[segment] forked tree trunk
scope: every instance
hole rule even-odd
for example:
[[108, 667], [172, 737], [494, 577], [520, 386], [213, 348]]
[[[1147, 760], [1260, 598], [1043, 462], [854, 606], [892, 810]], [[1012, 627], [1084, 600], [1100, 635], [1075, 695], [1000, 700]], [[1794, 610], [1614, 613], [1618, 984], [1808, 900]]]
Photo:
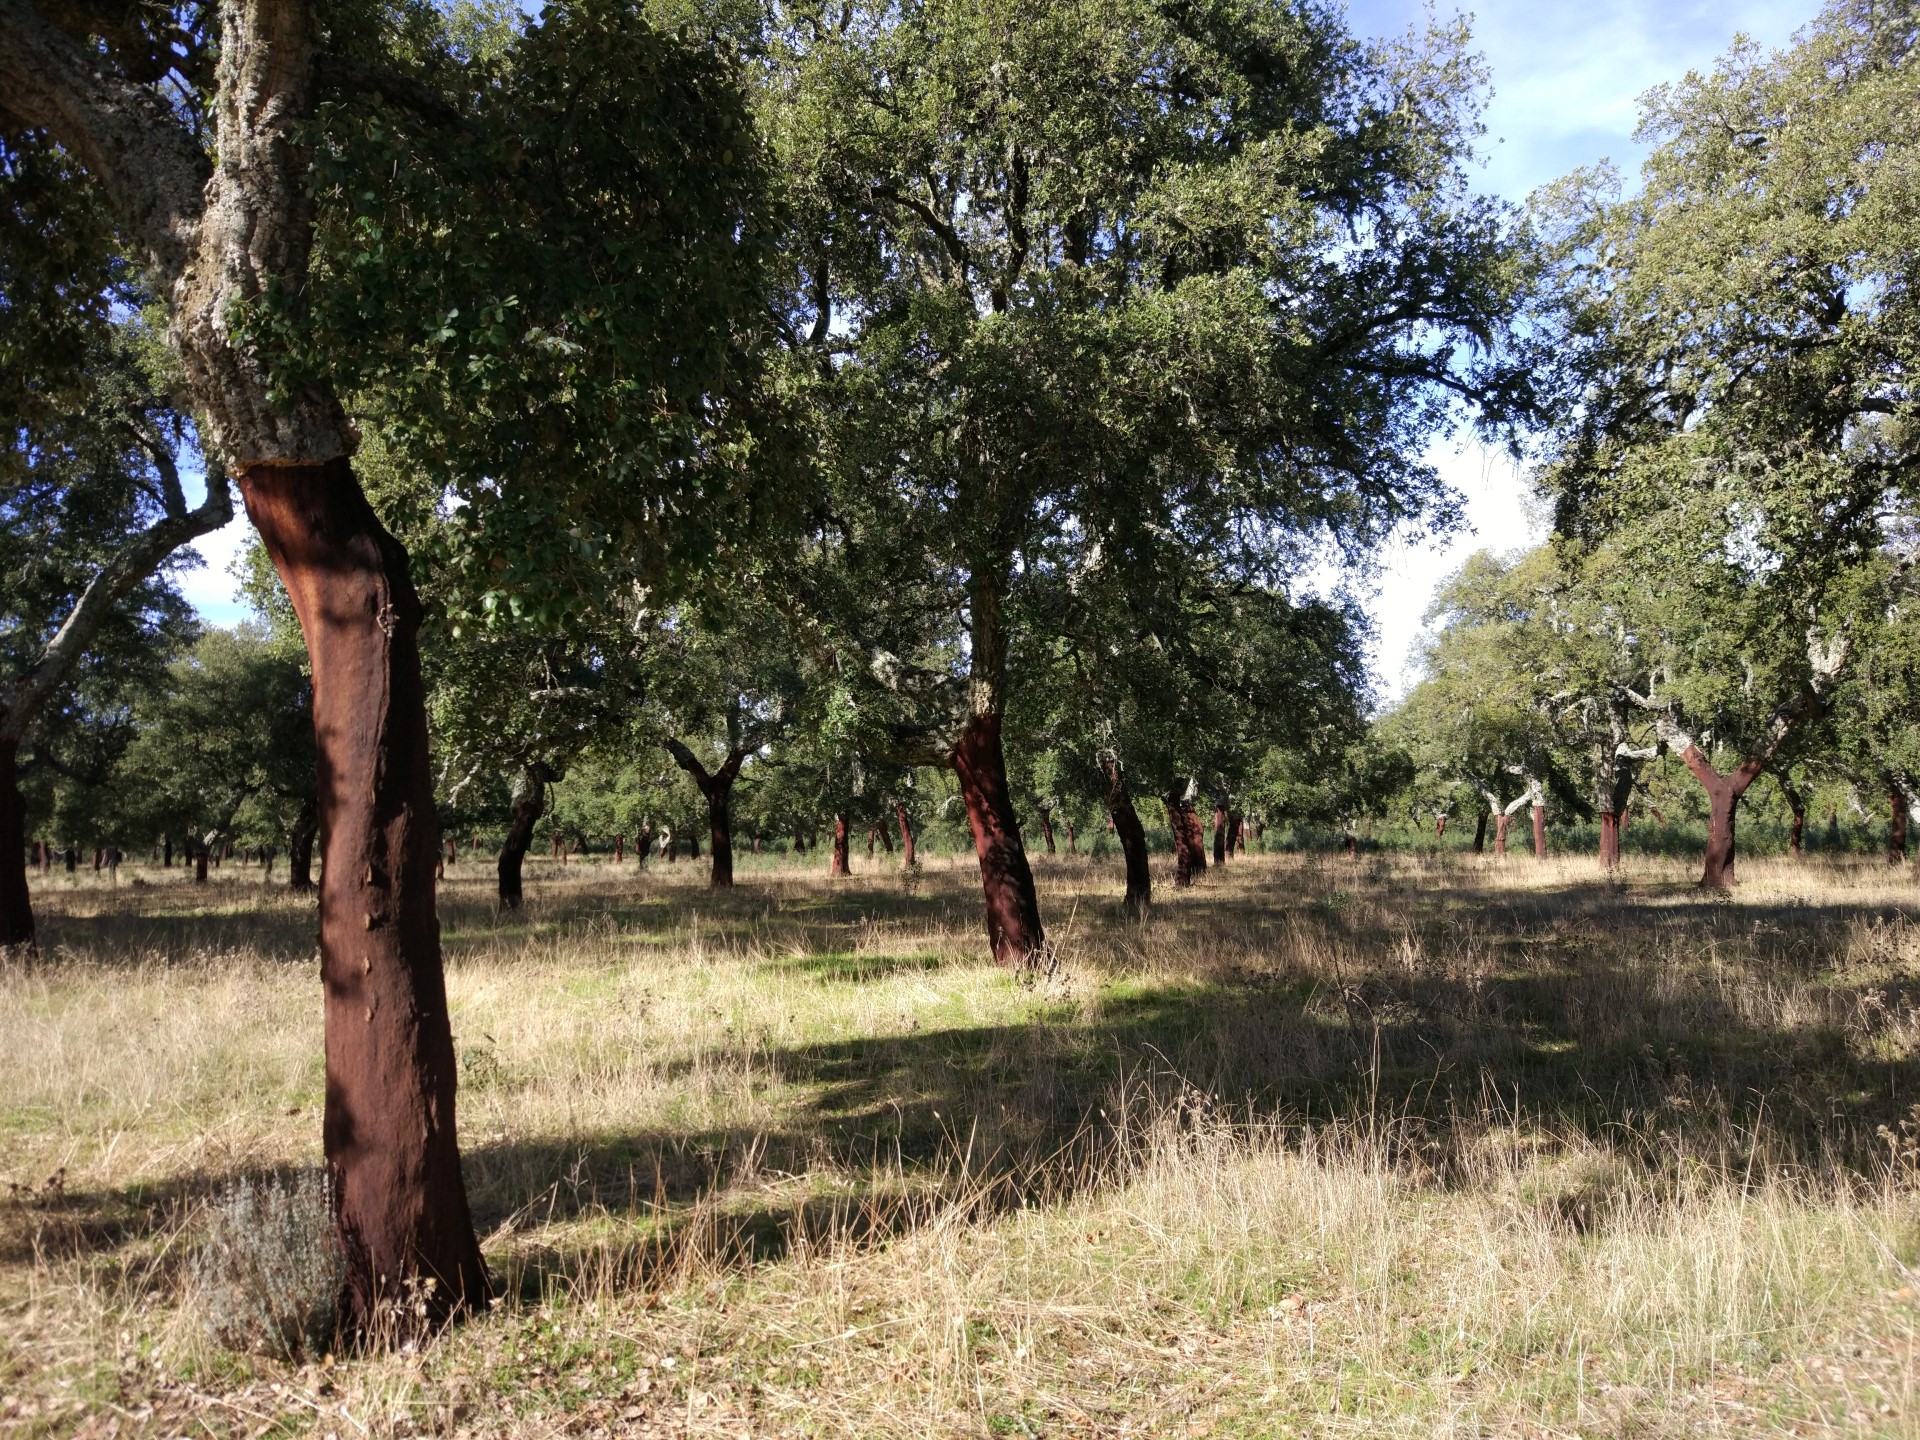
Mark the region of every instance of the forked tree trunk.
[[1107, 783], [1107, 803], [1112, 829], [1119, 839], [1124, 856], [1126, 885], [1122, 908], [1131, 919], [1144, 919], [1151, 902], [1151, 875], [1145, 831], [1133, 801], [1122, 770], [1116, 758], [1104, 755], [1100, 761]]
[[315, 888], [312, 876], [312, 861], [313, 849], [319, 826], [317, 803], [311, 798], [304, 802], [289, 832], [289, 889], [295, 893], [309, 893]]
[[1044, 807], [1039, 810], [1046, 853], [1050, 855], [1057, 854], [1052, 825], [1050, 811]]
[[1201, 823], [1191, 800], [1177, 790], [1164, 797], [1163, 802], [1175, 849], [1175, 888], [1189, 888], [1206, 868], [1205, 843]]
[[903, 868], [909, 870], [917, 866], [916, 839], [907, 808], [904, 802], [895, 802], [895, 816], [902, 842]]
[[1536, 859], [1543, 861], [1547, 858], [1546, 827], [1546, 811], [1544, 806], [1536, 805], [1531, 807], [1534, 850]]
[[1044, 948], [1045, 940], [1032, 871], [1025, 853], [1007, 783], [999, 714], [973, 713], [950, 757], [969, 816], [983, 885], [988, 936], [995, 961], [1004, 966], [1019, 966]]
[[35, 928], [26, 869], [23, 803], [18, 788], [17, 757], [18, 741], [10, 737], [0, 737], [0, 953], [15, 947], [30, 948], [35, 945]]
[[1898, 866], [1905, 862], [1907, 847], [1907, 808], [1904, 798], [1897, 789], [1889, 789], [1890, 819], [1888, 845], [1888, 860], [1890, 865]]
[[1689, 743], [1682, 752], [1681, 759], [1709, 793], [1710, 810], [1706, 850], [1700, 887], [1708, 890], [1725, 891], [1738, 882], [1735, 872], [1737, 812], [1742, 797], [1762, 768], [1763, 761], [1750, 758], [1725, 776], [1717, 772], [1696, 744]]
[[455, 1109], [457, 1071], [444, 982], [433, 878], [438, 835], [417, 639], [421, 612], [401, 546], [381, 527], [344, 457], [322, 463], [246, 465], [240, 475], [245, 504], [300, 619], [311, 665], [320, 821], [325, 844], [320, 915], [326, 1051], [324, 1149], [335, 1183], [336, 1214], [348, 1264], [342, 1316], [350, 1334], [366, 1327], [382, 1301], [402, 1300], [408, 1282], [431, 1282], [421, 1300], [430, 1319], [489, 1304], [489, 1291], [460, 1169]]
[[[749, 751], [743, 747], [732, 747], [720, 767], [710, 773], [691, 749], [678, 740], [668, 739], [666, 745], [678, 765], [689, 774], [707, 802], [710, 826], [710, 888], [731, 888], [734, 882], [730, 819], [730, 799], [732, 786]], [[697, 839], [692, 853], [698, 858]]]
[[850, 875], [849, 842], [849, 825], [845, 815], [836, 813], [835, 818], [829, 873], [831, 878]]
[[524, 904], [523, 863], [533, 841], [536, 826], [543, 813], [548, 777], [545, 766], [535, 763], [523, 767], [515, 779], [511, 793], [509, 819], [497, 864], [497, 900], [503, 910], [517, 910]]
[[1471, 848], [1474, 854], [1484, 854], [1487, 828], [1488, 813], [1484, 809], [1477, 814], [1475, 835]]

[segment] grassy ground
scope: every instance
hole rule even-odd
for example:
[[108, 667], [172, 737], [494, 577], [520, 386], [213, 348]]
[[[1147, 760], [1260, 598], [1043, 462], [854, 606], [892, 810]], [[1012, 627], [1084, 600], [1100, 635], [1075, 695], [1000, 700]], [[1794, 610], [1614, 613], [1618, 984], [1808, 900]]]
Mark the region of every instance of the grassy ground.
[[532, 905], [517, 919], [493, 915], [483, 865], [457, 865], [443, 901], [467, 1175], [500, 1299], [492, 1314], [419, 1351], [294, 1366], [226, 1352], [209, 1339], [190, 1260], [223, 1185], [317, 1162], [322, 1083], [311, 908], [231, 867], [200, 891], [157, 869], [41, 886], [44, 960], [0, 983], [0, 1432], [107, 1435], [1070, 1436], [1920, 1434], [1914, 1339], [1920, 1316], [1920, 936], [1910, 880], [1868, 862], [1746, 862], [1737, 899], [1704, 901], [1689, 865], [1640, 859], [1613, 885], [1588, 862], [1399, 857], [1238, 860], [1133, 929], [1116, 920], [1117, 868], [1051, 860], [1039, 872], [1060, 970], [1021, 978], [985, 966], [972, 866], [937, 859], [911, 879], [877, 863], [847, 882], [744, 857], [737, 891], [709, 896], [699, 867], [530, 864]]

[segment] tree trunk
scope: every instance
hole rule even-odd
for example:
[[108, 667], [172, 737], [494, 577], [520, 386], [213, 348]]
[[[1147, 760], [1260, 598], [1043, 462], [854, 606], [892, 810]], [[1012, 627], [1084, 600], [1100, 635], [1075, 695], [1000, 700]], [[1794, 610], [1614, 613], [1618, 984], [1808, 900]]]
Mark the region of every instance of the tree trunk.
[[1180, 792], [1172, 792], [1163, 801], [1175, 849], [1175, 888], [1186, 888], [1193, 885], [1197, 876], [1206, 869], [1205, 844], [1201, 823], [1190, 799]]
[[1244, 817], [1240, 811], [1229, 809], [1227, 818], [1226, 853], [1230, 856], [1236, 853], [1245, 854]]
[[302, 623], [311, 666], [323, 859], [320, 933], [325, 1014], [325, 1155], [334, 1176], [336, 1213], [349, 1264], [342, 1314], [349, 1333], [358, 1332], [411, 1281], [431, 1284], [424, 1300], [430, 1320], [488, 1304], [490, 1295], [461, 1174], [455, 1111], [457, 1069], [446, 999], [433, 878], [438, 832], [417, 641], [421, 611], [402, 548], [380, 525], [344, 457], [322, 463], [245, 465], [240, 480], [247, 508]]
[[1534, 847], [1536, 859], [1543, 861], [1547, 858], [1546, 827], [1546, 808], [1541, 805], [1536, 805], [1532, 808], [1532, 824]]
[[1449, 816], [1444, 812], [1436, 813], [1435, 819], [1434, 832], [1436, 839], [1444, 838]]
[[1122, 908], [1131, 919], [1144, 919], [1151, 902], [1151, 875], [1145, 831], [1126, 783], [1124, 773], [1115, 757], [1103, 756], [1100, 762], [1107, 781], [1107, 803], [1111, 825], [1121, 844], [1125, 865], [1126, 885]]
[[882, 820], [876, 827], [882, 847], [886, 854], [890, 856], [894, 853], [894, 845], [891, 831]]
[[1735, 872], [1737, 811], [1742, 797], [1763, 766], [1761, 761], [1750, 758], [1726, 776], [1717, 772], [1697, 745], [1689, 743], [1681, 754], [1681, 759], [1708, 792], [1710, 804], [1709, 824], [1701, 887], [1706, 890], [1725, 891], [1738, 882]]
[[1031, 868], [1025, 854], [1007, 784], [999, 714], [972, 714], [950, 759], [957, 776], [974, 837], [984, 892], [987, 931], [994, 960], [1004, 966], [1022, 965], [1046, 945]]
[[163, 868], [171, 868], [173, 864], [173, 843], [170, 836], [163, 837]]
[[1604, 868], [1610, 871], [1617, 868], [1620, 862], [1620, 830], [1618, 816], [1611, 810], [1604, 810], [1600, 816], [1600, 858]]
[[1475, 835], [1471, 848], [1474, 854], [1484, 854], [1486, 837], [1488, 814], [1483, 810], [1477, 814]]
[[289, 832], [289, 889], [295, 893], [308, 893], [314, 889], [311, 864], [314, 844], [319, 827], [317, 802], [310, 798], [304, 801]]
[[829, 877], [842, 877], [850, 874], [849, 844], [849, 825], [845, 815], [836, 813], [830, 862]]
[[1226, 835], [1227, 819], [1225, 808], [1216, 806], [1213, 813], [1213, 825], [1212, 836], [1214, 865], [1225, 866], [1227, 855]]
[[1897, 867], [1906, 861], [1907, 808], [1903, 797], [1897, 789], [1889, 789], [1890, 820], [1888, 846], [1888, 863]]
[[1790, 831], [1790, 857], [1796, 860], [1802, 857], [1805, 820], [1804, 808], [1792, 812]]
[[901, 837], [903, 858], [902, 869], [911, 870], [917, 865], [916, 840], [906, 805], [902, 802], [895, 802], [895, 816]]
[[1504, 857], [1507, 847], [1507, 837], [1510, 824], [1511, 816], [1503, 810], [1495, 816], [1495, 856]]
[[[709, 888], [731, 888], [733, 884], [733, 852], [730, 824], [730, 790], [749, 751], [740, 747], [731, 748], [719, 769], [710, 772], [691, 749], [677, 739], [667, 739], [666, 746], [678, 765], [688, 773], [708, 803], [711, 858]], [[693, 856], [698, 857], [697, 838], [693, 840]]]
[[1045, 849], [1048, 855], [1057, 855], [1050, 811], [1044, 807], [1039, 811], [1042, 827]]
[[26, 869], [23, 803], [18, 789], [17, 740], [0, 736], [0, 954], [15, 947], [30, 949], [35, 946], [35, 928]]
[[698, 829], [690, 827], [687, 834], [688, 854], [690, 859], [700, 859], [701, 852], [698, 840]]
[[624, 833], [619, 833], [615, 838], [612, 857], [614, 863], [621, 863], [624, 859]]
[[544, 765], [532, 764], [523, 767], [516, 777], [511, 794], [509, 821], [497, 863], [497, 898], [503, 910], [518, 910], [523, 904], [523, 863], [532, 843], [536, 826], [544, 811], [547, 774]]
[[[204, 884], [208, 883], [210, 852], [210, 848], [203, 840], [193, 845], [194, 863], [194, 884]], [[69, 857], [73, 852], [69, 851]]]

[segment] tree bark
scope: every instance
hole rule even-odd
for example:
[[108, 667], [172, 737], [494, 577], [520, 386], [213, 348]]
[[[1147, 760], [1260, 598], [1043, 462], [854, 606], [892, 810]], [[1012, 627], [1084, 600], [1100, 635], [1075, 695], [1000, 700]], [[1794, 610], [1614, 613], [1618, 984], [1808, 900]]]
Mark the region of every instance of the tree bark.
[[523, 862], [533, 840], [536, 826], [543, 813], [549, 774], [545, 764], [535, 762], [524, 766], [516, 777], [511, 793], [509, 821], [497, 863], [497, 900], [502, 909], [512, 911], [523, 906]]
[[163, 868], [171, 868], [173, 864], [173, 843], [170, 835], [163, 838]]
[[1763, 767], [1763, 760], [1751, 757], [1727, 775], [1721, 775], [1695, 743], [1687, 743], [1680, 758], [1708, 792], [1710, 808], [1707, 842], [1700, 888], [1723, 892], [1738, 882], [1735, 872], [1737, 811], [1742, 797]]
[[1536, 860], [1544, 861], [1547, 857], [1546, 828], [1546, 811], [1543, 805], [1535, 805], [1531, 808], [1533, 837]]
[[829, 877], [842, 877], [850, 874], [849, 844], [849, 827], [846, 815], [836, 812], [830, 861]]
[[1488, 814], [1484, 809], [1477, 814], [1475, 835], [1471, 847], [1472, 853], [1482, 854], [1485, 850]]
[[1175, 849], [1175, 888], [1189, 888], [1206, 868], [1205, 841], [1201, 823], [1191, 799], [1182, 792], [1175, 791], [1164, 797], [1163, 802]]
[[742, 747], [731, 748], [719, 769], [710, 773], [692, 750], [679, 741], [669, 738], [666, 745], [676, 762], [694, 781], [708, 803], [710, 826], [710, 888], [731, 888], [733, 884], [733, 855], [730, 826], [730, 792], [749, 750]]
[[983, 885], [989, 943], [997, 964], [1019, 966], [1044, 948], [1045, 941], [1033, 875], [1024, 850], [1007, 783], [999, 714], [974, 712], [950, 756], [968, 813]]
[[18, 786], [17, 742], [9, 737], [0, 737], [0, 954], [12, 948], [33, 949], [36, 936], [25, 861], [24, 809]]
[[1606, 810], [1600, 814], [1600, 858], [1605, 869], [1610, 870], [1617, 868], [1620, 862], [1620, 831], [1619, 818], [1613, 810]]
[[1107, 784], [1107, 804], [1111, 825], [1121, 844], [1125, 865], [1126, 885], [1122, 908], [1131, 919], [1144, 919], [1151, 903], [1151, 874], [1145, 832], [1117, 758], [1109, 755], [1101, 757], [1100, 762]]
[[1507, 849], [1507, 838], [1511, 816], [1503, 810], [1495, 815], [1495, 848], [1494, 852], [1497, 857], [1504, 857]]
[[193, 844], [194, 866], [194, 883], [202, 885], [208, 883], [209, 874], [210, 846], [203, 840]]
[[1228, 854], [1226, 840], [1227, 816], [1224, 807], [1216, 806], [1213, 812], [1212, 842], [1213, 846], [1213, 861], [1216, 866], [1224, 866]]
[[1071, 856], [1077, 856], [1077, 836], [1075, 827], [1071, 820], [1063, 819], [1063, 826], [1065, 830], [1067, 845], [1067, 853]]
[[901, 838], [903, 859], [902, 866], [903, 870], [911, 870], [917, 865], [916, 840], [907, 808], [904, 802], [896, 801], [895, 806], [895, 816]]
[[1039, 812], [1041, 821], [1045, 850], [1048, 855], [1057, 855], [1050, 811], [1047, 807], [1042, 807]]
[[336, 1180], [336, 1213], [349, 1264], [343, 1318], [357, 1332], [411, 1281], [431, 1282], [424, 1299], [429, 1319], [488, 1305], [490, 1295], [461, 1174], [455, 1111], [457, 1071], [444, 984], [433, 875], [439, 840], [416, 636], [422, 613], [401, 546], [380, 525], [344, 457], [317, 464], [249, 464], [240, 471], [245, 504], [300, 619], [311, 663], [321, 829], [325, 847], [320, 911], [326, 1054], [325, 1153]]
[[289, 832], [289, 889], [295, 893], [309, 893], [315, 888], [312, 876], [312, 853], [319, 826], [317, 802], [310, 798], [304, 802]]
[[1905, 863], [1907, 847], [1907, 806], [1904, 798], [1897, 788], [1889, 788], [1890, 822], [1888, 836], [1888, 861], [1890, 865], [1898, 866]]

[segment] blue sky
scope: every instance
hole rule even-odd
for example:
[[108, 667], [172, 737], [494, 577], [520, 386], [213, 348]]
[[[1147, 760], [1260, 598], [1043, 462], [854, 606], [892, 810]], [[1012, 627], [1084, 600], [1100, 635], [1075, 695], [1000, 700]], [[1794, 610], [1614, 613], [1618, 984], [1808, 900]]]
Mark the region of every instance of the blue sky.
[[[1813, 0], [1728, 6], [1692, 0], [1633, 0], [1629, 3], [1493, 0], [1470, 11], [1476, 48], [1485, 55], [1493, 75], [1481, 178], [1482, 188], [1515, 201], [1560, 175], [1608, 156], [1631, 176], [1643, 153], [1631, 140], [1637, 124], [1637, 98], [1654, 85], [1709, 67], [1741, 32], [1770, 47], [1781, 45], [1815, 13]], [[1525, 483], [1499, 455], [1448, 440], [1428, 457], [1463, 495], [1468, 529], [1447, 543], [1423, 542], [1392, 547], [1383, 557], [1373, 611], [1378, 632], [1375, 667], [1387, 699], [1403, 693], [1423, 614], [1439, 582], [1475, 548], [1512, 549], [1542, 538], [1545, 525], [1530, 505]], [[208, 620], [228, 625], [246, 614], [227, 568], [248, 533], [241, 517], [199, 547], [208, 564], [184, 577], [186, 594]], [[1427, 6], [1410, 0], [1356, 0], [1348, 9], [1351, 26], [1359, 34], [1391, 37], [1426, 22]]]

